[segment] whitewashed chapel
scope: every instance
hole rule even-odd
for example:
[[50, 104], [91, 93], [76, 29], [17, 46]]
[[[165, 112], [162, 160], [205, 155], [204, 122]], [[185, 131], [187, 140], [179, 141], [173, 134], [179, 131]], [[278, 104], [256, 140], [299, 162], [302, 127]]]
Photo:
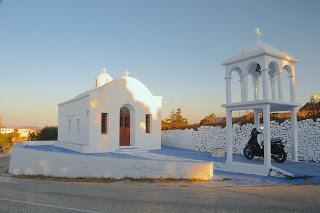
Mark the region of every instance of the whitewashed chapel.
[[54, 145], [61, 147], [84, 153], [112, 152], [122, 148], [157, 149], [161, 148], [161, 115], [162, 97], [153, 95], [145, 85], [135, 78], [129, 76], [128, 70], [125, 72], [124, 76], [114, 79], [103, 69], [101, 73], [96, 77], [95, 84], [95, 88], [79, 95], [70, 100], [59, 104], [58, 133], [58, 142]]
[[[114, 79], [104, 70], [97, 77], [95, 82], [96, 87], [69, 100], [59, 104], [58, 127], [58, 141], [36, 141], [25, 143], [17, 143], [14, 147], [10, 158], [9, 173], [17, 175], [39, 175], [61, 177], [80, 177], [111, 178], [119, 179], [126, 178], [167, 178], [188, 179], [211, 180], [213, 175], [213, 162], [195, 160], [166, 155], [161, 149], [161, 115], [162, 97], [152, 95], [146, 86], [135, 78], [129, 77], [127, 70], [124, 76]], [[155, 148], [158, 152], [149, 152]], [[69, 150], [77, 151], [73, 153]]]

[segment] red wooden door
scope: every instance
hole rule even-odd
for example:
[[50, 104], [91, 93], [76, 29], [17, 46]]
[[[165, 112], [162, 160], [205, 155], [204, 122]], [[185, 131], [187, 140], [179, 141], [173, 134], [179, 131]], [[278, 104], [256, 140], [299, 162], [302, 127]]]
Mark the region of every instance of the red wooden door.
[[[120, 146], [130, 146], [130, 113], [128, 109], [124, 107], [120, 109]], [[123, 109], [124, 108], [126, 109]]]

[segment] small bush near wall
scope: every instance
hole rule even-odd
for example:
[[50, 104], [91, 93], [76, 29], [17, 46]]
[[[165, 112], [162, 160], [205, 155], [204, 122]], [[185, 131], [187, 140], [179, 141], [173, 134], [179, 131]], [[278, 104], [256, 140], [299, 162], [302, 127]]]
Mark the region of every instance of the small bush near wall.
[[35, 141], [40, 140], [44, 141], [53, 140], [57, 140], [58, 136], [58, 127], [54, 126], [48, 126], [46, 127], [45, 127], [39, 131], [36, 131], [30, 134], [29, 139], [31, 141]]
[[[189, 149], [204, 152], [211, 152], [213, 148], [219, 148], [217, 147], [225, 148], [226, 140], [226, 129], [219, 126], [214, 127], [212, 126], [200, 126], [197, 130], [191, 129], [179, 130], [181, 129], [162, 131], [162, 146], [168, 146]], [[309, 119], [298, 121], [298, 140], [299, 160], [314, 162], [320, 162], [320, 118], [316, 120]], [[242, 150], [249, 139], [253, 125], [249, 123], [244, 125], [236, 124], [233, 125], [233, 135], [234, 139], [233, 148], [234, 153], [238, 154], [242, 154]], [[287, 119], [286, 121], [279, 123], [275, 121], [271, 121], [271, 131], [272, 137], [280, 137], [286, 144], [286, 150], [290, 159], [291, 155], [291, 130], [290, 123]], [[260, 135], [260, 140], [262, 141], [262, 135]]]

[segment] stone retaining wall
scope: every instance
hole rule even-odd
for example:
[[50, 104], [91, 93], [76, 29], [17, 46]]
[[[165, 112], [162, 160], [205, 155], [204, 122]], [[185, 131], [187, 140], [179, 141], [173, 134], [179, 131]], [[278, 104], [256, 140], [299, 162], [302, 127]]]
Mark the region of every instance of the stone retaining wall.
[[[192, 129], [178, 130], [170, 130], [162, 131], [162, 146], [168, 146], [188, 149], [205, 152], [206, 151], [211, 152], [213, 148], [221, 147], [225, 149], [226, 135], [226, 128], [203, 126], [196, 131]], [[298, 122], [298, 140], [299, 160], [303, 161], [320, 162], [320, 118], [316, 121], [308, 119]], [[252, 123], [244, 125], [234, 124], [233, 127], [234, 144], [233, 149], [235, 154], [241, 154], [244, 147], [250, 137], [250, 133], [253, 127]], [[291, 132], [290, 121], [286, 121], [282, 123], [271, 121], [271, 129], [272, 137], [280, 137], [286, 144], [286, 149], [289, 159], [291, 156]], [[260, 135], [260, 140], [262, 140], [263, 135]]]

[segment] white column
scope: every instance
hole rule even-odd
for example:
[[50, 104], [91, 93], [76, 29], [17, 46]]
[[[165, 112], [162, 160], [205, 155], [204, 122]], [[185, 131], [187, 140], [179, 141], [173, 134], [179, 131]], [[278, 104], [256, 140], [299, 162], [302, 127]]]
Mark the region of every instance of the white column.
[[227, 137], [226, 149], [227, 158], [227, 162], [232, 162], [233, 158], [233, 143], [232, 126], [232, 111], [228, 109], [226, 109], [226, 119]]
[[290, 75], [289, 77], [290, 81], [290, 98], [291, 102], [295, 103], [296, 101], [296, 79], [294, 75]]
[[279, 100], [283, 100], [283, 93], [282, 84], [281, 73], [279, 72], [277, 72], [277, 76], [278, 88], [278, 98]]
[[232, 77], [231, 76], [227, 76], [225, 77], [226, 85], [226, 104], [230, 104], [231, 102], [231, 81]]
[[291, 126], [291, 130], [292, 138], [291, 147], [292, 161], [297, 162], [298, 162], [298, 137], [297, 130], [298, 132], [297, 122], [297, 108], [295, 107], [293, 107], [290, 111]]
[[254, 111], [254, 126], [258, 131], [260, 124], [259, 111], [256, 109]]
[[270, 77], [271, 87], [271, 96], [274, 101], [276, 98], [276, 90], [275, 92], [276, 88], [275, 86], [276, 79], [274, 75], [271, 79]]
[[255, 81], [253, 82], [254, 88], [254, 101], [258, 100], [259, 98], [259, 81]]
[[268, 69], [262, 69], [261, 72], [262, 82], [263, 96], [263, 100], [268, 100], [269, 98], [269, 88], [267, 74], [268, 76]]
[[270, 124], [270, 105], [264, 105], [263, 108], [263, 116], [264, 134], [264, 164], [266, 167], [270, 167], [271, 165], [271, 141]]
[[241, 102], [245, 101], [244, 100], [244, 86], [243, 79], [240, 79], [239, 82], [240, 82], [241, 90]]

